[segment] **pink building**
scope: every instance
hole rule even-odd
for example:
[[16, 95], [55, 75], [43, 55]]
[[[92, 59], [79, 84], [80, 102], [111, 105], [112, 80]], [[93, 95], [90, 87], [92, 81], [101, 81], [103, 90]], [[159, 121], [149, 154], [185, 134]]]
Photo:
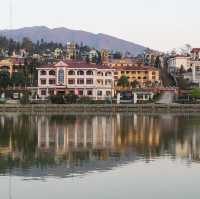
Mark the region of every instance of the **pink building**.
[[90, 97], [97, 100], [102, 100], [110, 97], [114, 95], [114, 70], [106, 66], [100, 66], [89, 64], [85, 62], [69, 61], [61, 61], [54, 65], [47, 65], [37, 68], [38, 72], [38, 87], [37, 92], [40, 98], [45, 98], [49, 96], [49, 95], [74, 93], [79, 96], [85, 96]]

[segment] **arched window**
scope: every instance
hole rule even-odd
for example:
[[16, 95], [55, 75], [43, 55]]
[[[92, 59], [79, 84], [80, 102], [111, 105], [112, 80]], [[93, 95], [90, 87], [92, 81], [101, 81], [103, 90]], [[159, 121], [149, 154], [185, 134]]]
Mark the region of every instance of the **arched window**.
[[49, 75], [55, 75], [57, 73], [53, 70], [50, 70], [49, 73]]
[[93, 71], [91, 70], [89, 70], [85, 73], [88, 75], [93, 75]]
[[71, 70], [68, 72], [68, 75], [75, 75], [75, 71]]
[[98, 72], [97, 75], [99, 76], [103, 76], [104, 75], [103, 72]]
[[48, 73], [44, 70], [43, 70], [39, 73], [42, 75], [46, 75]]
[[58, 74], [58, 83], [60, 84], [64, 84], [64, 70], [63, 69], [59, 69]]
[[110, 72], [106, 72], [105, 76], [111, 76], [113, 74]]
[[81, 71], [81, 70], [77, 72], [77, 75], [84, 75], [84, 71]]

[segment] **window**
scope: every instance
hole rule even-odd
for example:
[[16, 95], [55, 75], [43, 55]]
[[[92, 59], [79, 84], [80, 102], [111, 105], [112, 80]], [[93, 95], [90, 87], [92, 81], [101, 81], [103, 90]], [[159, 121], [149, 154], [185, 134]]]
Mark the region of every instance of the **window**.
[[104, 75], [103, 72], [98, 72], [97, 75], [99, 76], [103, 76]]
[[63, 69], [59, 69], [58, 74], [58, 83], [62, 85], [63, 83], [64, 85], [64, 70]]
[[106, 91], [106, 96], [111, 96], [111, 91]]
[[84, 71], [79, 71], [78, 70], [77, 75], [84, 75]]
[[154, 72], [152, 72], [152, 75], [156, 75], [156, 73]]
[[68, 79], [68, 84], [75, 84], [75, 79]]
[[100, 90], [98, 90], [97, 93], [98, 96], [102, 96], [102, 91]]
[[75, 75], [75, 71], [71, 70], [68, 72], [68, 75]]
[[110, 72], [106, 72], [105, 76], [111, 76], [113, 74]]
[[155, 76], [151, 76], [153, 77], [151, 78], [155, 80], [157, 78]]
[[48, 73], [44, 70], [43, 69], [40, 73], [40, 75], [46, 75]]
[[105, 79], [105, 85], [111, 85], [112, 84], [112, 80], [111, 79], [107, 79], [106, 81]]
[[49, 90], [49, 95], [54, 95], [54, 90], [52, 89]]
[[93, 75], [93, 71], [89, 70], [86, 72], [86, 75]]
[[118, 75], [118, 72], [114, 72], [114, 75]]
[[41, 95], [46, 95], [46, 90], [41, 90]]
[[88, 90], [87, 93], [88, 96], [94, 95], [93, 94], [92, 90]]
[[86, 84], [93, 84], [93, 79], [87, 79], [86, 82]]
[[148, 77], [144, 76], [143, 79], [146, 80], [147, 78]]
[[83, 90], [79, 90], [78, 92], [79, 96], [83, 96]]
[[54, 70], [50, 70], [49, 73], [49, 75], [56, 75], [56, 72]]
[[130, 72], [133, 74], [136, 74], [136, 72], [134, 71]]
[[84, 79], [77, 79], [77, 84], [84, 84]]
[[49, 79], [49, 84], [51, 85], [56, 84], [56, 83], [55, 79]]
[[138, 78], [139, 79], [141, 79], [140, 75]]
[[46, 85], [46, 79], [42, 79], [41, 82], [42, 85]]
[[103, 80], [99, 79], [97, 79], [97, 84], [99, 85], [103, 85]]

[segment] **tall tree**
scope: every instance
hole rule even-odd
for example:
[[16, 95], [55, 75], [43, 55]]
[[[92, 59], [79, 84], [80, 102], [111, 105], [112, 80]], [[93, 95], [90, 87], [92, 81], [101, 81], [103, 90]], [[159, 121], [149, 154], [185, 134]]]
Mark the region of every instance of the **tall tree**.
[[8, 71], [4, 70], [2, 71], [0, 71], [0, 88], [6, 89], [10, 84], [11, 83], [10, 78], [10, 73]]
[[129, 81], [127, 76], [121, 76], [121, 77], [118, 81], [117, 85], [122, 87], [125, 88], [129, 86]]

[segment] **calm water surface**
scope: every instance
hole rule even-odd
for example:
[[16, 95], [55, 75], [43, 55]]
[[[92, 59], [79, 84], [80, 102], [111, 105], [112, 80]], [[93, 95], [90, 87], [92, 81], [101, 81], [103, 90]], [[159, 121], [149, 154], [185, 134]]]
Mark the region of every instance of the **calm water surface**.
[[61, 115], [41, 116], [19, 115], [0, 115], [0, 198], [5, 199], [67, 199], [130, 199], [134, 198], [139, 199], [200, 199], [200, 115], [190, 116], [164, 114], [160, 115], [122, 115], [118, 114], [113, 116], [85, 115]]

